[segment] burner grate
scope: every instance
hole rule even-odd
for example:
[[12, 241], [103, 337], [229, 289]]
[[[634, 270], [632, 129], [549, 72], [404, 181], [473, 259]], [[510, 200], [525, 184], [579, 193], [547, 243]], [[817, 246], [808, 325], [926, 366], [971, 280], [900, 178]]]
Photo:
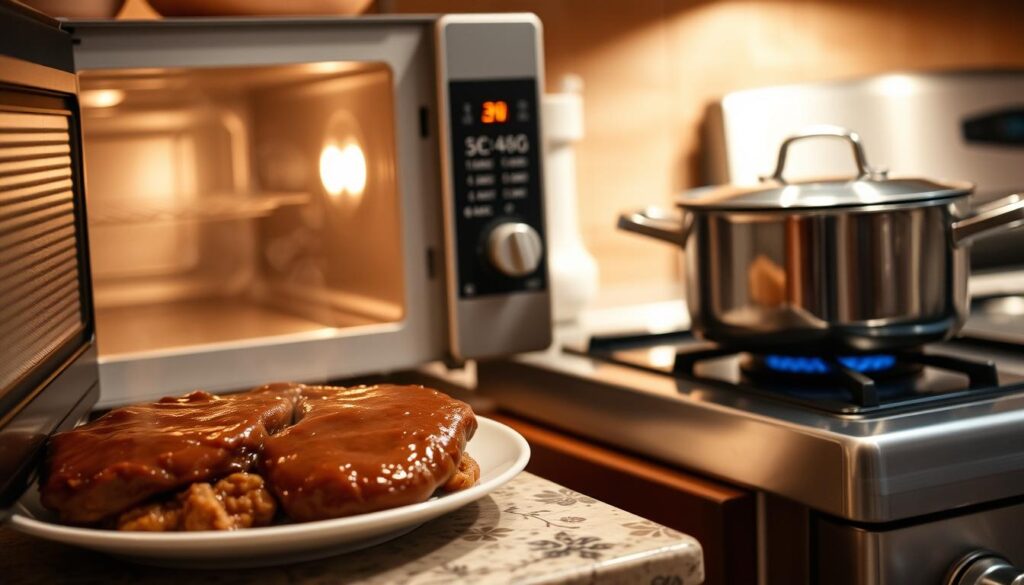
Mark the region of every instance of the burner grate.
[[[999, 385], [996, 368], [993, 362], [979, 362], [948, 356], [929, 355], [918, 352], [903, 352], [895, 354], [835, 357], [803, 356], [754, 356], [745, 360], [744, 372], [756, 382], [766, 382], [770, 387], [777, 384], [808, 385], [825, 383], [844, 387], [851, 395], [853, 405], [859, 407], [877, 407], [881, 404], [878, 388], [878, 380], [892, 377], [914, 375], [926, 365], [963, 374], [967, 377], [969, 390]], [[702, 361], [743, 353], [731, 348], [715, 347], [677, 352], [673, 370], [675, 374], [695, 377], [695, 367]]]
[[874, 407], [880, 404], [877, 382], [894, 380], [899, 384], [920, 373], [923, 366], [915, 358], [921, 354], [871, 354], [851, 356], [830, 357], [799, 355], [745, 355], [741, 367], [743, 373], [754, 383], [772, 386], [814, 387], [829, 386], [844, 388], [849, 392], [855, 405], [865, 407]]
[[[672, 374], [677, 377], [806, 407], [841, 414], [861, 414], [923, 407], [929, 404], [945, 404], [971, 400], [1002, 391], [995, 364], [990, 361], [978, 361], [916, 350], [884, 354], [830, 357], [776, 354], [752, 355], [733, 348], [700, 342], [688, 332], [672, 332], [662, 334], [592, 338], [584, 355], [643, 369]], [[674, 362], [668, 370], [626, 357], [631, 351], [649, 349], [654, 346], [675, 352]], [[938, 377], [950, 381], [938, 390], [928, 381]], [[736, 374], [723, 376], [720, 372], [722, 363], [729, 365]]]

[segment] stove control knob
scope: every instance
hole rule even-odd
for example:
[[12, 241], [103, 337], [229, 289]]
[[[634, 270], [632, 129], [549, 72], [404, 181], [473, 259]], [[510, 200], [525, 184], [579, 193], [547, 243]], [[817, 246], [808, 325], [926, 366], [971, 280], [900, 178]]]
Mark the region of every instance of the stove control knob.
[[516, 222], [507, 222], [499, 225], [492, 230], [488, 236], [487, 251], [490, 262], [499, 271], [507, 276], [516, 278], [528, 275], [536, 271], [540, 264], [543, 251], [543, 244], [540, 236], [534, 228], [524, 223]]
[[946, 585], [1024, 585], [1024, 572], [1016, 568], [1006, 559], [994, 553], [987, 551], [976, 551], [962, 558], [953, 568], [946, 581]]

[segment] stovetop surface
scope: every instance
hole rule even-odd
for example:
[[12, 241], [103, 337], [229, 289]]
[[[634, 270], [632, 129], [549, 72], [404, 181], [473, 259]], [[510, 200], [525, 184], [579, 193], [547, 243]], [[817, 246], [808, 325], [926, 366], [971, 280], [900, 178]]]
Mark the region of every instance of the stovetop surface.
[[742, 378], [741, 357], [733, 355], [697, 364], [688, 376], [674, 376], [677, 352], [707, 344], [684, 332], [635, 337], [618, 334], [618, 327], [612, 337], [594, 336], [593, 331], [561, 332], [562, 343], [552, 349], [478, 365], [479, 392], [502, 409], [593, 440], [791, 499], [829, 514], [874, 524], [1024, 494], [1024, 358], [1021, 346], [961, 338], [925, 347], [925, 355], [994, 364], [998, 384], [972, 389], [965, 375], [926, 365], [910, 384], [893, 389], [878, 383], [879, 408], [850, 409], [848, 389], [794, 386], [754, 387]]
[[[1017, 346], [966, 337], [946, 342], [931, 344], [922, 349], [896, 356], [894, 370], [902, 368], [904, 373], [860, 373], [828, 359], [835, 367], [827, 374], [781, 374], [754, 369], [749, 365], [759, 363], [756, 357], [700, 340], [687, 330], [653, 334], [591, 336], [585, 344], [569, 344], [563, 349], [568, 353], [673, 377], [679, 380], [711, 385], [723, 391], [730, 391], [813, 411], [843, 415], [877, 416], [970, 402], [1024, 391], [1024, 361]], [[811, 359], [820, 367], [825, 367], [821, 358], [781, 358], [804, 363]]]
[[996, 383], [972, 387], [964, 374], [926, 365], [910, 384], [894, 388], [876, 383], [877, 407], [851, 408], [849, 389], [791, 385], [752, 387], [743, 377], [742, 356], [726, 355], [696, 363], [689, 374], [673, 376], [679, 351], [690, 352], [707, 345], [683, 331], [634, 338], [621, 332], [689, 326], [673, 316], [686, 315], [675, 303], [631, 307], [626, 311], [557, 330], [559, 344], [545, 351], [478, 363], [478, 393], [502, 409], [582, 437], [759, 490], [771, 492], [835, 516], [863, 522], [888, 522], [1021, 495], [1024, 487], [1024, 346], [965, 337], [926, 346], [922, 351], [930, 359], [952, 358], [995, 365]]

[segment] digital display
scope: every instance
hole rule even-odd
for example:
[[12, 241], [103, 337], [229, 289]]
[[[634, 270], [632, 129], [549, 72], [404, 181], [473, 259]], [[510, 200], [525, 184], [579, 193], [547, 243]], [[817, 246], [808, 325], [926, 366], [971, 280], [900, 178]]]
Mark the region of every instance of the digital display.
[[546, 273], [542, 270], [524, 277], [512, 277], [494, 268], [488, 257], [489, 234], [498, 225], [509, 222], [524, 223], [543, 235], [544, 229], [536, 80], [528, 79], [454, 81], [449, 84], [450, 141], [452, 201], [452, 220], [455, 226], [458, 296], [463, 299], [548, 289]]
[[481, 122], [484, 124], [500, 124], [508, 122], [508, 105], [506, 101], [484, 101], [482, 105], [481, 114]]

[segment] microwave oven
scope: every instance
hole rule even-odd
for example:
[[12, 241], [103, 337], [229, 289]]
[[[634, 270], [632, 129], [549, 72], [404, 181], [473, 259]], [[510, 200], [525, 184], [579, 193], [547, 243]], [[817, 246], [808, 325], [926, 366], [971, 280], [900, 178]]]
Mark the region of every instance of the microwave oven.
[[538, 107], [541, 73], [540, 25], [533, 16], [374, 17], [295, 20], [174, 20], [139, 22], [69, 22], [61, 26], [72, 45], [79, 96], [92, 283], [103, 404], [114, 404], [198, 388], [232, 389], [276, 379], [315, 380], [407, 367], [438, 359], [461, 360], [543, 348], [550, 340], [549, 296], [544, 254]]
[[532, 15], [379, 16], [270, 19], [172, 19], [152, 21], [54, 21], [10, 0], [0, 0], [0, 355], [0, 473], [6, 509], [25, 482], [49, 434], [73, 424], [94, 406], [106, 407], [204, 388], [215, 392], [246, 388], [274, 380], [319, 381], [406, 369], [441, 359], [449, 363], [545, 348], [552, 338], [543, 210], [539, 100], [543, 78], [540, 22]]

